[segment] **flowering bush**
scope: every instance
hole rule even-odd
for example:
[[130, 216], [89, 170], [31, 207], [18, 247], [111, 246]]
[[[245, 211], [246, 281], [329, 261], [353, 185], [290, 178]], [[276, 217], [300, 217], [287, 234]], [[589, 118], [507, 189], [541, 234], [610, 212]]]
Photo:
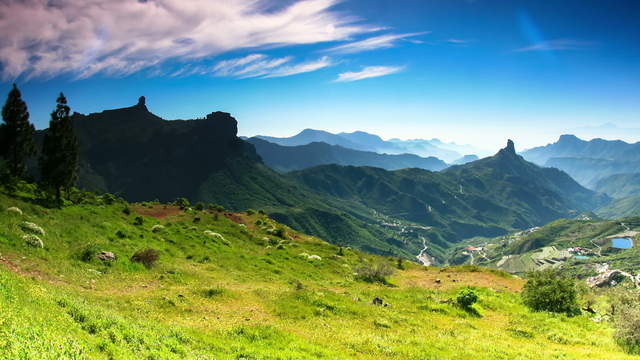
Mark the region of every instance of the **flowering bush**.
[[8, 209], [7, 207], [7, 212], [13, 213], [18, 215], [22, 215], [23, 214], [22, 210], [16, 207], [9, 207]]
[[29, 245], [38, 248], [43, 248], [44, 246], [43, 242], [38, 236], [31, 234], [27, 234], [22, 237], [25, 242]]
[[19, 226], [21, 227], [23, 231], [32, 233], [43, 236], [45, 235], [45, 232], [41, 227], [34, 223], [25, 221]]

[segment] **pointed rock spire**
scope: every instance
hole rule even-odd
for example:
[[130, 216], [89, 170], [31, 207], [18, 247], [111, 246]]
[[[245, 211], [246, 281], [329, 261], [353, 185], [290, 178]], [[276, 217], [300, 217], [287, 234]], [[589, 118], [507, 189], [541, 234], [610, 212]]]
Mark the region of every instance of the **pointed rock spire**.
[[505, 149], [506, 153], [507, 152], [515, 155], [515, 147], [514, 143], [510, 138], [507, 142], [507, 145]]

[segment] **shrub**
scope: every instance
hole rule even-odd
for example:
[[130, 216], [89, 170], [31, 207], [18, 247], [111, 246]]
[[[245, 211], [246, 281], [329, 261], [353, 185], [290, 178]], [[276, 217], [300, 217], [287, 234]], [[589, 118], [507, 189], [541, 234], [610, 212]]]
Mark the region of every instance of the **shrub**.
[[107, 205], [111, 205], [115, 203], [117, 200], [115, 196], [109, 193], [106, 193], [101, 196], [101, 198], [102, 202]]
[[205, 206], [203, 202], [198, 202], [195, 206], [195, 210], [199, 211], [203, 211], [205, 208]]
[[144, 218], [140, 216], [136, 216], [138, 217], [135, 217], [134, 221], [134, 225], [139, 226], [143, 225], [144, 221]]
[[151, 231], [154, 233], [158, 233], [164, 231], [165, 227], [163, 225], [159, 225], [157, 224], [153, 226], [152, 225]]
[[640, 293], [637, 291], [627, 290], [616, 295], [612, 302], [612, 312], [615, 331], [614, 336], [617, 342], [629, 352], [636, 354], [640, 354]]
[[99, 251], [99, 249], [96, 245], [92, 244], [88, 244], [85, 248], [81, 250], [80, 255], [80, 260], [86, 262], [91, 262]]
[[204, 296], [210, 298], [217, 297], [223, 295], [225, 292], [224, 288], [220, 287], [216, 287], [214, 288], [210, 288], [205, 290], [204, 292]]
[[33, 247], [39, 248], [43, 248], [44, 246], [43, 242], [38, 236], [31, 234], [27, 234], [22, 237], [25, 242], [29, 245]]
[[576, 285], [574, 280], [554, 269], [545, 270], [533, 272], [528, 274], [528, 280], [521, 294], [524, 304], [534, 311], [547, 311], [557, 313], [563, 313], [572, 316], [580, 313], [578, 302], [578, 294]]
[[21, 227], [23, 231], [32, 233], [37, 235], [44, 236], [45, 232], [41, 227], [34, 223], [25, 221], [19, 226]]
[[160, 256], [159, 251], [151, 248], [147, 249], [136, 252], [131, 258], [131, 261], [141, 263], [146, 267], [149, 268], [153, 267], [156, 262], [158, 261]]
[[246, 212], [247, 215], [254, 215], [255, 213], [256, 212], [252, 209], [248, 209]]
[[368, 282], [379, 282], [387, 285], [388, 282], [386, 278], [394, 273], [394, 269], [384, 263], [377, 263], [372, 265], [368, 264], [363, 264], [355, 269], [356, 274], [356, 278]]
[[179, 197], [174, 201], [174, 205], [178, 206], [179, 208], [183, 210], [190, 206], [190, 204], [189, 200], [183, 197]]
[[10, 213], [13, 213], [19, 215], [23, 215], [23, 214], [22, 210], [16, 207], [8, 207], [6, 211]]
[[123, 207], [122, 213], [128, 216], [129, 215], [131, 214], [131, 210], [127, 205], [124, 209]]
[[123, 239], [127, 237], [126, 233], [124, 231], [120, 230], [119, 229], [116, 233], [116, 235], [118, 238]]
[[459, 292], [456, 299], [456, 303], [461, 307], [465, 309], [469, 309], [477, 302], [478, 298], [477, 294], [471, 289], [469, 288], [465, 288]]
[[398, 258], [397, 261], [397, 269], [401, 270], [405, 270], [405, 266], [404, 265], [403, 260], [402, 258]]

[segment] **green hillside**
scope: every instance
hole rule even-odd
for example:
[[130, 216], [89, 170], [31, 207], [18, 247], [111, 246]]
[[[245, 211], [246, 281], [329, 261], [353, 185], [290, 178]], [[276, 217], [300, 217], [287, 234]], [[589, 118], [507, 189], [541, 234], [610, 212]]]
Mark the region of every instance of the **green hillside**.
[[[232, 213], [218, 209], [200, 211], [155, 203], [128, 204], [123, 201], [76, 192], [71, 195], [74, 202], [61, 209], [45, 208], [37, 204], [33, 186], [20, 185], [17, 196], [0, 194], [0, 359], [413, 359], [529, 359], [552, 358], [575, 359], [631, 359], [612, 340], [609, 324], [592, 322], [586, 315], [572, 317], [529, 312], [521, 303], [518, 293], [523, 281], [504, 274], [473, 267], [436, 269], [406, 263], [388, 278], [389, 285], [358, 280], [374, 263], [394, 267], [397, 261], [331, 245], [282, 226], [258, 212]], [[465, 312], [450, 302], [461, 288], [470, 286], [480, 296], [474, 313]], [[157, 249], [160, 258], [150, 269], [131, 259], [136, 252], [149, 248]], [[104, 251], [113, 252], [115, 260], [98, 260], [97, 255]], [[43, 249], [26, 244], [35, 236], [43, 241]], [[372, 305], [373, 297], [380, 297], [387, 306]]]
[[[635, 217], [611, 221], [588, 217], [581, 219], [563, 219], [555, 221], [542, 227], [491, 239], [476, 239], [466, 244], [462, 244], [452, 250], [452, 257], [459, 259], [458, 263], [470, 262], [470, 257], [461, 255], [469, 244], [483, 247], [482, 256], [476, 255], [477, 260], [474, 264], [495, 267], [514, 273], [521, 273], [547, 267], [557, 267], [573, 274], [582, 279], [596, 275], [594, 264], [609, 264], [611, 269], [618, 269], [634, 275], [640, 273], [640, 250], [638, 246], [640, 227], [640, 218]], [[635, 245], [630, 249], [613, 248], [611, 238], [616, 237], [631, 238]], [[570, 251], [576, 248], [580, 251]]]
[[459, 166], [454, 166], [441, 172], [433, 172], [417, 169], [407, 169], [390, 172], [375, 168], [328, 165], [291, 173], [296, 180], [324, 195], [352, 201], [393, 217], [431, 227], [431, 231], [426, 235], [431, 244], [445, 249], [464, 239], [480, 236], [490, 237], [504, 234], [515, 229], [523, 229], [544, 224], [562, 217], [571, 217], [605, 202], [606, 198], [582, 187], [564, 173], [556, 169], [541, 168], [524, 160], [515, 154], [511, 141], [507, 147], [494, 156]]

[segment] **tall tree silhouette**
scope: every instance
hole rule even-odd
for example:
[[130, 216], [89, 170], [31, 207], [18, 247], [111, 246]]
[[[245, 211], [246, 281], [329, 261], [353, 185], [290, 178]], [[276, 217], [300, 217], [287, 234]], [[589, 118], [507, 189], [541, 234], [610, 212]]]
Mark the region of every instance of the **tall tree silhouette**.
[[6, 102], [2, 109], [2, 114], [3, 122], [0, 126], [0, 154], [6, 159], [10, 174], [15, 177], [21, 177], [25, 175], [26, 165], [26, 161], [28, 157], [35, 154], [36, 150], [33, 137], [35, 132], [35, 127], [29, 121], [29, 115], [26, 103], [22, 100], [20, 92], [14, 82]]
[[78, 176], [78, 166], [79, 158], [78, 141], [74, 132], [72, 120], [70, 116], [70, 109], [63, 93], [60, 93], [57, 102], [56, 108], [52, 113], [49, 128], [45, 133], [40, 164], [42, 179], [46, 186], [55, 192], [56, 198], [60, 204], [62, 197], [61, 190], [69, 191], [76, 181]]

